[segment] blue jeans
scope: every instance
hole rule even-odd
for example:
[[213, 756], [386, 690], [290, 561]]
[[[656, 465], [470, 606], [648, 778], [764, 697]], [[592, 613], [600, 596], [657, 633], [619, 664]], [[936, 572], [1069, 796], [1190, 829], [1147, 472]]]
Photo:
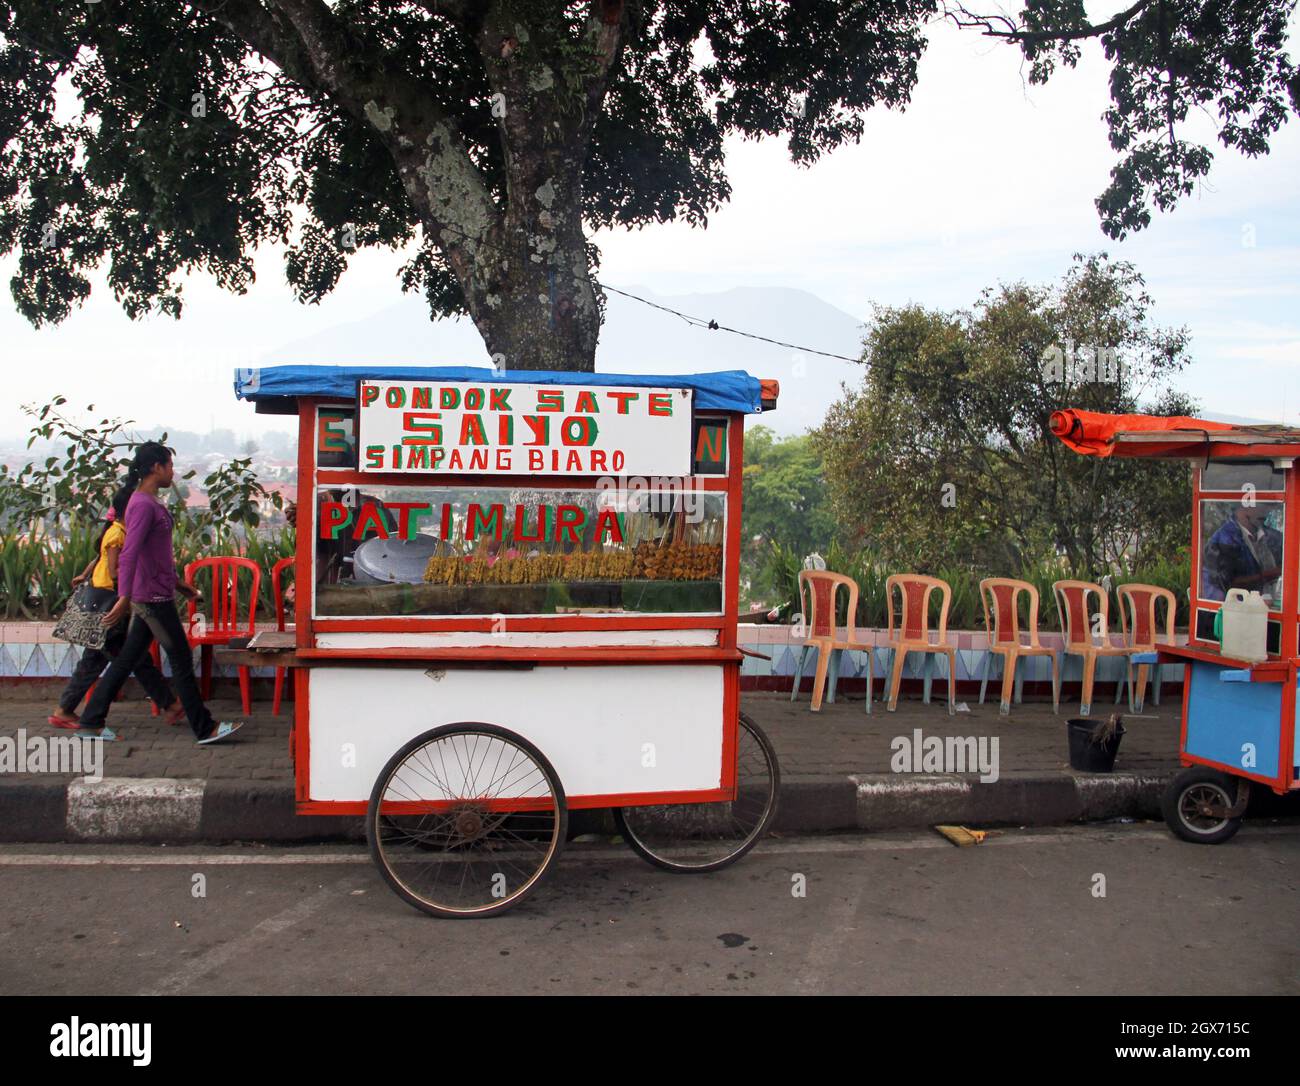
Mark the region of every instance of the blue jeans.
[[[103, 650], [85, 648], [59, 701], [60, 707], [65, 713], [72, 714], [105, 668], [121, 651], [125, 641], [127, 624], [121, 622], [109, 633]], [[154, 664], [147, 652], [135, 668], [135, 676], [159, 710], [166, 711], [176, 698], [168, 681]]]
[[174, 600], [154, 603], [133, 603], [131, 619], [122, 648], [97, 684], [81, 720], [82, 728], [98, 728], [104, 725], [111, 704], [127, 678], [147, 655], [153, 640], [157, 639], [171, 666], [172, 682], [185, 710], [191, 728], [197, 738], [204, 738], [214, 730], [215, 722], [203, 701], [194, 676], [192, 650], [180, 621]]

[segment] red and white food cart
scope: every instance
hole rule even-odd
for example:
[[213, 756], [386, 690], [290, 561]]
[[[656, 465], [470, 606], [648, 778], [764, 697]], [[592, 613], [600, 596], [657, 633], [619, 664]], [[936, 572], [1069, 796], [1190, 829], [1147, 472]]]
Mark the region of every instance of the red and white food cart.
[[[1192, 468], [1192, 530], [1189, 634], [1186, 645], [1160, 644], [1156, 653], [1134, 656], [1135, 664], [1185, 666], [1179, 760], [1185, 768], [1167, 788], [1162, 801], [1163, 816], [1172, 832], [1188, 841], [1215, 845], [1232, 837], [1239, 828], [1253, 785], [1263, 785], [1279, 796], [1300, 790], [1300, 737], [1297, 733], [1297, 672], [1300, 667], [1300, 530], [1300, 430], [1281, 426], [1239, 426], [1192, 418], [1105, 414], [1067, 409], [1052, 415], [1052, 430], [1062, 442], [1083, 455], [1189, 460]], [[1265, 609], [1265, 658], [1248, 663], [1223, 653], [1215, 622], [1233, 590], [1259, 592]], [[1152, 631], [1136, 630], [1141, 642]], [[1150, 620], [1135, 614], [1135, 624]]]
[[739, 710], [738, 585], [744, 415], [775, 407], [777, 385], [735, 372], [678, 377], [522, 372], [467, 368], [279, 366], [237, 372], [236, 393], [263, 412], [297, 414], [299, 435], [295, 618], [291, 646], [262, 634], [249, 648], [276, 650], [261, 661], [293, 666], [296, 794], [300, 814], [364, 814], [372, 856], [389, 885], [413, 906], [439, 916], [486, 916], [507, 909], [534, 890], [564, 848], [569, 809], [612, 807], [626, 841], [647, 860], [671, 871], [712, 871], [742, 856], [766, 830], [775, 812], [779, 773], [770, 742]]

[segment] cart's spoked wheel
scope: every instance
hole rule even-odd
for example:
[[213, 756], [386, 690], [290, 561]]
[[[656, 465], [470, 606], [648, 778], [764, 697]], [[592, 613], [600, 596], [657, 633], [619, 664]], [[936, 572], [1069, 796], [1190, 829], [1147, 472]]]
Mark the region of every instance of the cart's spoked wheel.
[[564, 792], [551, 764], [529, 741], [495, 724], [461, 723], [436, 728], [407, 743], [391, 758], [375, 783], [367, 814], [367, 836], [372, 858], [393, 891], [417, 908], [437, 916], [479, 917], [497, 914], [519, 902], [536, 888], [562, 851], [568, 824]]
[[1237, 783], [1234, 778], [1209, 768], [1197, 766], [1184, 771], [1177, 776], [1162, 796], [1162, 814], [1171, 831], [1180, 838], [1197, 843], [1215, 844], [1225, 841], [1234, 835], [1240, 827], [1241, 817], [1227, 814], [1236, 801]]
[[613, 813], [622, 834], [633, 849], [651, 864], [676, 873], [696, 873], [716, 870], [735, 861], [751, 849], [768, 828], [776, 812], [780, 778], [775, 752], [768, 738], [750, 718], [742, 713], [739, 718], [737, 753], [737, 796], [733, 802], [703, 803], [615, 808]]

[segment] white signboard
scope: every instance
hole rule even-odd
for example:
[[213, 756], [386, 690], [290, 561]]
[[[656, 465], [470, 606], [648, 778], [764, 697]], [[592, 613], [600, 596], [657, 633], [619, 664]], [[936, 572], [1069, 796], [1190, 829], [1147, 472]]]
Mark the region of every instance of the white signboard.
[[380, 473], [581, 476], [630, 475], [686, 476], [691, 473], [692, 390], [601, 386], [362, 380], [358, 392], [358, 461], [361, 472]]

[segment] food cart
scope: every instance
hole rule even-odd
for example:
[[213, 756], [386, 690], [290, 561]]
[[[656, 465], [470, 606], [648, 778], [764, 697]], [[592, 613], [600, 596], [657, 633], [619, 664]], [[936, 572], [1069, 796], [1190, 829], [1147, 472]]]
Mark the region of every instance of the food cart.
[[293, 633], [259, 635], [249, 646], [263, 664], [293, 667], [296, 811], [312, 815], [364, 815], [371, 856], [391, 888], [416, 908], [439, 916], [487, 916], [516, 904], [537, 887], [564, 848], [570, 809], [610, 808], [627, 843], [650, 863], [674, 872], [713, 871], [741, 857], [765, 831], [775, 812], [780, 773], [769, 740], [739, 709], [738, 582], [744, 415], [775, 407], [777, 385], [738, 371], [679, 377], [501, 371], [480, 368], [280, 366], [237, 371], [236, 394], [261, 412], [297, 415], [299, 440]]
[[[1296, 696], [1300, 635], [1297, 612], [1300, 577], [1300, 469], [1300, 429], [1275, 426], [1236, 426], [1197, 419], [1108, 415], [1074, 410], [1054, 413], [1051, 430], [1067, 445], [1085, 455], [1141, 456], [1192, 461], [1192, 531], [1189, 635], [1186, 646], [1162, 645], [1151, 662], [1185, 664], [1180, 748], [1183, 770], [1163, 795], [1162, 812], [1171, 830], [1183, 839], [1203, 843], [1224, 842], [1238, 830], [1254, 782], [1282, 795], [1299, 789]], [[1267, 607], [1266, 660], [1247, 664], [1222, 653], [1214, 622], [1228, 592], [1235, 588], [1259, 591]]]

